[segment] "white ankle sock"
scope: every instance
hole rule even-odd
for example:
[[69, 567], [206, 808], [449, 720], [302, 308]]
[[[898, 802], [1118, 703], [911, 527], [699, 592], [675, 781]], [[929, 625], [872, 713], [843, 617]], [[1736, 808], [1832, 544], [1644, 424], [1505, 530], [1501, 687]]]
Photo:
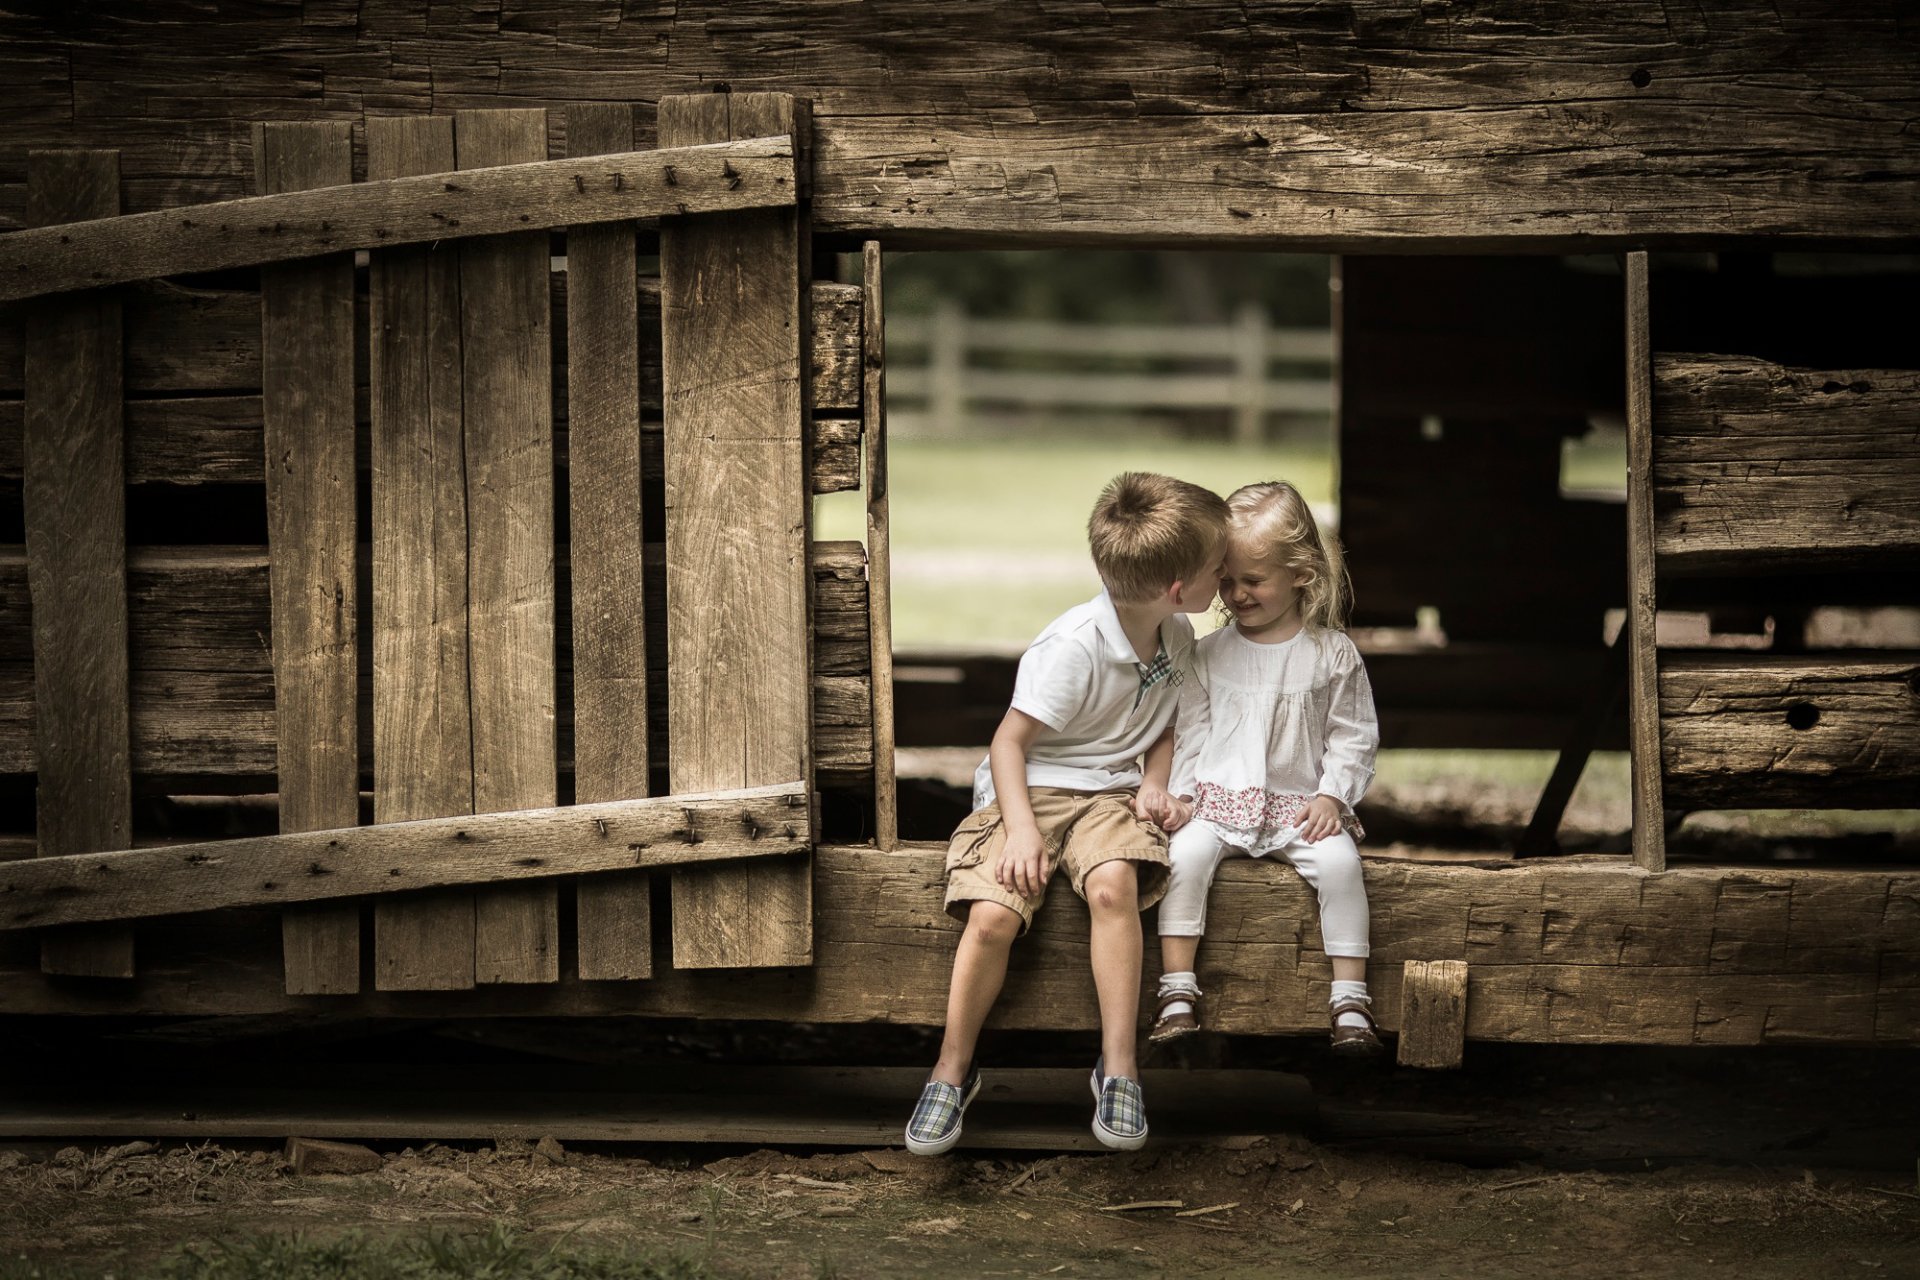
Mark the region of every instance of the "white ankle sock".
[[[1169, 995], [1179, 994], [1197, 998], [1202, 994], [1197, 985], [1197, 974], [1191, 971], [1164, 973], [1160, 980], [1158, 995], [1163, 998]], [[1168, 1005], [1162, 1016], [1194, 1011], [1194, 1005], [1189, 1001], [1181, 1000]]]
[[[1371, 1005], [1367, 984], [1363, 981], [1351, 981], [1335, 980], [1332, 984], [1330, 999], [1330, 1004], [1337, 1004], [1344, 1000], [1353, 999]], [[1357, 1012], [1349, 1011], [1338, 1016], [1337, 1025], [1351, 1027], [1365, 1027], [1366, 1019]]]

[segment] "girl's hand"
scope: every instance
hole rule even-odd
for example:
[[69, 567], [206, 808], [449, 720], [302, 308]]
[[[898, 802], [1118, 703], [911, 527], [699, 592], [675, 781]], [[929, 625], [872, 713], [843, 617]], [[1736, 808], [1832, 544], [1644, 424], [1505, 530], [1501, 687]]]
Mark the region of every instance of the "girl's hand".
[[1171, 834], [1181, 829], [1191, 820], [1194, 810], [1193, 804], [1182, 798], [1169, 797], [1167, 817], [1160, 822], [1163, 830]]
[[1308, 843], [1313, 843], [1342, 830], [1342, 809], [1338, 802], [1326, 795], [1317, 795], [1308, 803], [1301, 826], [1301, 837]]
[[1131, 804], [1133, 812], [1137, 818], [1154, 822], [1164, 830], [1171, 830], [1166, 825], [1170, 806], [1173, 802], [1171, 795], [1161, 786], [1152, 782], [1143, 782], [1136, 792]]

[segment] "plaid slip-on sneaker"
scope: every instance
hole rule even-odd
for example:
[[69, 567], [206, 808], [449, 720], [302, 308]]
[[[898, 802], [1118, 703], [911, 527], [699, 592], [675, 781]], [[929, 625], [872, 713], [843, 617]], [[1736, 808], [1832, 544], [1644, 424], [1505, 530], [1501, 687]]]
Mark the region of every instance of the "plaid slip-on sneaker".
[[1142, 1090], [1138, 1082], [1130, 1078], [1104, 1075], [1102, 1059], [1096, 1062], [1091, 1079], [1092, 1091], [1096, 1099], [1096, 1108], [1092, 1122], [1092, 1132], [1103, 1145], [1115, 1150], [1133, 1150], [1141, 1147], [1149, 1134]]
[[931, 1078], [925, 1085], [905, 1132], [905, 1145], [912, 1154], [927, 1156], [942, 1154], [952, 1148], [961, 1135], [964, 1111], [980, 1089], [980, 1075], [976, 1066], [970, 1070], [964, 1083], [960, 1088]]

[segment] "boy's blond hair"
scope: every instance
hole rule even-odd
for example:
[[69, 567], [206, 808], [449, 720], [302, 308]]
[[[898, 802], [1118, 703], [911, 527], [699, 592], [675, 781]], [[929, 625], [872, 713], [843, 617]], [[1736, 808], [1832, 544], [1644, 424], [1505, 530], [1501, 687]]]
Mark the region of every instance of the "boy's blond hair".
[[1223, 544], [1229, 513], [1223, 498], [1197, 485], [1155, 473], [1129, 472], [1116, 476], [1103, 491], [1088, 521], [1089, 542], [1096, 569], [1115, 602], [1144, 604], [1166, 592], [1176, 581], [1191, 583]]

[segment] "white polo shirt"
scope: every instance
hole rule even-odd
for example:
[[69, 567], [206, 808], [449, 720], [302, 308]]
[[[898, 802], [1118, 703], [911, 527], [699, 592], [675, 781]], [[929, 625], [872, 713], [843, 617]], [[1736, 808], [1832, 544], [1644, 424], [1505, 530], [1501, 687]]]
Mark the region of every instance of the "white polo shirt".
[[[1194, 632], [1185, 614], [1174, 613], [1160, 624], [1160, 646], [1172, 662], [1172, 674], [1142, 692], [1139, 660], [1127, 638], [1108, 592], [1066, 612], [1045, 629], [1021, 657], [1011, 706], [1043, 724], [1027, 756], [1027, 785], [1099, 791], [1137, 787], [1141, 781], [1140, 758], [1173, 720], [1179, 687], [1191, 672]], [[983, 760], [975, 774], [974, 809], [994, 802], [990, 760]]]

